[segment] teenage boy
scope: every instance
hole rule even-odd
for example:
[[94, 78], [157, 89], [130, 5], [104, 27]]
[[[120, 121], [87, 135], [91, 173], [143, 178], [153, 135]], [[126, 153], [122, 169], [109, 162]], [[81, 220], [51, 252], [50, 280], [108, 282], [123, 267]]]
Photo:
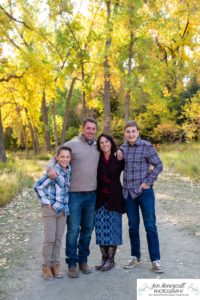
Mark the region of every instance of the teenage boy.
[[141, 210], [146, 232], [149, 253], [152, 264], [152, 270], [157, 273], [163, 273], [164, 271], [161, 264], [160, 257], [159, 242], [156, 224], [155, 209], [155, 198], [153, 189], [153, 185], [163, 168], [162, 163], [157, 153], [151, 143], [140, 138], [138, 124], [134, 121], [129, 121], [125, 126], [124, 131], [125, 143], [119, 148], [123, 151], [123, 155], [125, 162], [124, 176], [123, 183], [123, 191], [129, 227], [129, 233], [131, 248], [131, 256], [124, 266], [124, 268], [129, 269], [140, 263], [141, 254], [140, 249], [139, 222], [140, 224], [139, 213], [139, 207]]

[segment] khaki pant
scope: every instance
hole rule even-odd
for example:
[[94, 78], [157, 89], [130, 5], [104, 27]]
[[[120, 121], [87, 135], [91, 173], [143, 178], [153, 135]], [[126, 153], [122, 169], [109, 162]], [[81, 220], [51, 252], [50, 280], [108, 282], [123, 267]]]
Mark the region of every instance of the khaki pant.
[[47, 206], [43, 206], [45, 207], [42, 207], [42, 216], [44, 224], [44, 238], [42, 254], [43, 256], [43, 265], [52, 266], [52, 265], [56, 265], [60, 263], [60, 257], [61, 243], [65, 228], [66, 224], [66, 216], [63, 214], [59, 215], [51, 208]]

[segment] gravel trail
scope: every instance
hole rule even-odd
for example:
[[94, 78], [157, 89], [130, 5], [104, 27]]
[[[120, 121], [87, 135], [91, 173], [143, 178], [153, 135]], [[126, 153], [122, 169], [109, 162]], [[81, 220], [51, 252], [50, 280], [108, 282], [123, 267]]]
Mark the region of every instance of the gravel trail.
[[[41, 276], [41, 248], [43, 236], [43, 230], [42, 221], [40, 215], [40, 206], [36, 200], [32, 190], [24, 190], [22, 194], [18, 195], [14, 201], [0, 211], [0, 299], [13, 300], [39, 300], [46, 299], [51, 300], [58, 299], [62, 300], [67, 299], [80, 300], [120, 300], [124, 299], [129, 300], [136, 300], [136, 283], [138, 278], [200, 278], [200, 185], [178, 175], [175, 175], [165, 171], [160, 177], [155, 186], [156, 195], [157, 219], [161, 252], [165, 273], [161, 275], [155, 274], [149, 270], [150, 265], [144, 229], [141, 223], [141, 236], [142, 264], [129, 271], [123, 269], [123, 264], [129, 255], [129, 244], [127, 220], [125, 215], [123, 219], [123, 246], [119, 247], [116, 257], [116, 265], [114, 269], [108, 272], [99, 272], [95, 271], [94, 267], [99, 261], [100, 257], [98, 248], [95, 244], [95, 236], [93, 233], [89, 263], [93, 271], [91, 275], [85, 275], [81, 274], [79, 278], [75, 279], [71, 279], [66, 276], [61, 279], [56, 279], [51, 282], [44, 281]], [[61, 259], [62, 268], [65, 274], [67, 274], [67, 269], [64, 262], [64, 250], [65, 238], [63, 241]]]

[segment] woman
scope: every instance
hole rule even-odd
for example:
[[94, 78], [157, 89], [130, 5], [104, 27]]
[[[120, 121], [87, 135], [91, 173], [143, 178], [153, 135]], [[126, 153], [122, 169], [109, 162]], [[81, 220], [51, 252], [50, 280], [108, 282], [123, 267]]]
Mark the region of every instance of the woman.
[[95, 217], [96, 244], [100, 246], [100, 250], [102, 255], [102, 260], [100, 265], [95, 267], [98, 270], [107, 271], [114, 267], [114, 257], [116, 252], [117, 246], [122, 244], [122, 213], [124, 213], [124, 203], [122, 193], [122, 187], [120, 181], [120, 175], [124, 166], [124, 161], [118, 161], [114, 154], [116, 151], [116, 145], [112, 137], [106, 134], [101, 134], [97, 141], [97, 148], [100, 152], [100, 156], [97, 174], [97, 197]]

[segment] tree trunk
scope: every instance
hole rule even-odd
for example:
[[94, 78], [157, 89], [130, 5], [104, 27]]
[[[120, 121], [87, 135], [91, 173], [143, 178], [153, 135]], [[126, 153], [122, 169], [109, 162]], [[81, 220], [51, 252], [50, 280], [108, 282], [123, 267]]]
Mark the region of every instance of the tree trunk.
[[83, 119], [85, 119], [87, 115], [87, 111], [86, 100], [85, 83], [85, 73], [84, 66], [84, 62], [82, 62], [81, 70], [82, 78], [82, 86], [83, 90], [82, 95], [83, 111], [82, 113], [83, 117]]
[[27, 143], [26, 134], [22, 119], [21, 117], [20, 108], [17, 104], [18, 103], [15, 103], [16, 107], [16, 111], [18, 115], [20, 123], [21, 130], [21, 134], [23, 146], [25, 146], [25, 149], [27, 153], [28, 151], [28, 147]]
[[4, 162], [5, 163], [7, 161], [6, 154], [4, 146], [4, 143], [3, 130], [2, 118], [1, 111], [1, 104], [0, 106], [0, 161]]
[[71, 82], [70, 88], [68, 94], [66, 101], [64, 116], [62, 132], [61, 139], [61, 143], [62, 145], [65, 141], [66, 135], [66, 131], [68, 120], [69, 112], [70, 108], [70, 104], [71, 100], [74, 87], [74, 86], [76, 79], [77, 78], [73, 78]]
[[37, 151], [38, 154], [40, 151], [40, 149], [38, 137], [38, 131], [36, 127], [35, 126], [33, 127], [35, 140]]
[[111, 8], [111, 3], [110, 1], [106, 1], [107, 13], [107, 29], [108, 31], [106, 39], [105, 47], [104, 66], [104, 132], [109, 134], [110, 132], [111, 122], [111, 118], [110, 97], [110, 66], [108, 58], [109, 50], [111, 46], [111, 26], [110, 22]]
[[130, 41], [129, 50], [128, 67], [128, 72], [127, 85], [127, 89], [125, 99], [125, 122], [127, 122], [129, 120], [130, 110], [131, 91], [131, 78], [132, 68], [133, 50], [133, 34], [131, 30], [130, 37]]
[[41, 108], [42, 114], [44, 133], [44, 139], [46, 151], [50, 152], [51, 151], [50, 136], [48, 126], [48, 112], [46, 104], [46, 95], [44, 90], [42, 98], [42, 110]]
[[128, 72], [127, 85], [127, 89], [125, 99], [125, 122], [128, 122], [130, 113], [130, 109], [131, 91], [131, 78], [132, 68], [133, 50], [134, 37], [133, 30], [133, 5], [130, 5], [130, 14], [129, 18], [130, 34], [129, 52], [128, 63]]
[[56, 120], [56, 104], [54, 99], [53, 98], [52, 105], [52, 110], [53, 122], [54, 134], [55, 144], [56, 148], [57, 148], [59, 144], [58, 139], [57, 125]]
[[26, 108], [24, 108], [26, 115], [28, 123], [28, 126], [30, 131], [32, 142], [33, 149], [35, 154], [39, 153], [38, 152], [37, 144], [36, 141], [33, 127], [31, 123], [30, 117], [29, 117], [28, 113], [28, 109]]
[[126, 93], [125, 100], [125, 122], [127, 123], [129, 119], [130, 109], [130, 89], [128, 89]]

